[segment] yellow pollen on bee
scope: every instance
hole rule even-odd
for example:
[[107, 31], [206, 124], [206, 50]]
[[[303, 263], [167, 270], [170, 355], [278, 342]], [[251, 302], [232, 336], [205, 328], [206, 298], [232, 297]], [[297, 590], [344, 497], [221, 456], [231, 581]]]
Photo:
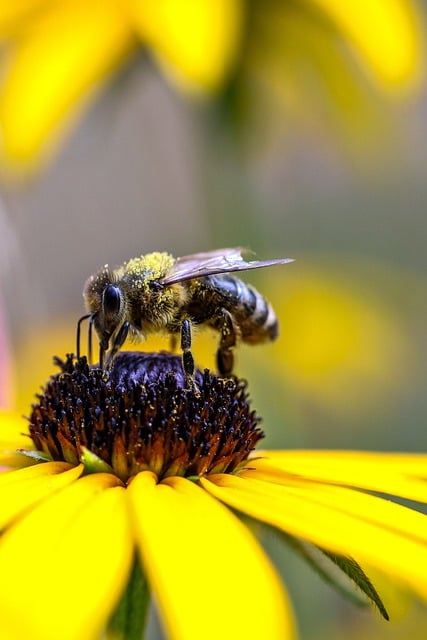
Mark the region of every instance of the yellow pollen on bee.
[[154, 252], [130, 260], [122, 265], [117, 271], [120, 278], [126, 274], [132, 276], [132, 287], [138, 289], [143, 289], [147, 286], [147, 282], [159, 279], [167, 273], [175, 261], [172, 255], [165, 252]]

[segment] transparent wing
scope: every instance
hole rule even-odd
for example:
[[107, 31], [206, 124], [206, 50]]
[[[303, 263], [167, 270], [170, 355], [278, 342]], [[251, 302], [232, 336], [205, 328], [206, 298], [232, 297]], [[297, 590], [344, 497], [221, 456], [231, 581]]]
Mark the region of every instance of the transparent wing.
[[207, 252], [194, 254], [178, 258], [166, 276], [159, 281], [163, 284], [168, 285], [186, 280], [208, 276], [209, 275], [232, 272], [248, 270], [288, 263], [293, 261], [293, 259], [287, 258], [262, 261], [246, 261], [242, 256], [242, 252], [248, 251], [240, 246], [235, 248], [228, 248]]

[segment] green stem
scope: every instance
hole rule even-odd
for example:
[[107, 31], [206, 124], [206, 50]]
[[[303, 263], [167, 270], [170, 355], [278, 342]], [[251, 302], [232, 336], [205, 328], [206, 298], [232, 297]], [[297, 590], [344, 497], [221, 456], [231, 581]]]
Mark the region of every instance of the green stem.
[[119, 640], [140, 640], [144, 637], [150, 594], [149, 588], [144, 574], [141, 568], [138, 558], [135, 558], [133, 566], [127, 586], [117, 607], [109, 623], [108, 628], [113, 633], [113, 637], [121, 638]]

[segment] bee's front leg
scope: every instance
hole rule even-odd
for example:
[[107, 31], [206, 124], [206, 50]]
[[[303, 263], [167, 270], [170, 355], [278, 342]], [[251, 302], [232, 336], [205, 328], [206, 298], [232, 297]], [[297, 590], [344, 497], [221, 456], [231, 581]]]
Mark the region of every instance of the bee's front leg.
[[220, 374], [226, 376], [230, 376], [232, 372], [234, 363], [234, 358], [233, 351], [237, 341], [237, 335], [231, 314], [226, 309], [222, 309], [222, 320], [220, 344], [217, 353], [217, 366]]
[[193, 382], [194, 370], [194, 361], [193, 356], [191, 350], [191, 321], [187, 318], [182, 321], [181, 328], [181, 346], [183, 362], [183, 369], [187, 379]]
[[110, 369], [112, 365], [114, 359], [117, 353], [120, 349], [124, 343], [127, 337], [130, 327], [130, 322], [125, 322], [120, 329], [114, 339], [111, 348], [107, 353], [103, 364], [102, 366], [101, 362], [103, 358], [100, 353], [100, 366], [106, 369]]

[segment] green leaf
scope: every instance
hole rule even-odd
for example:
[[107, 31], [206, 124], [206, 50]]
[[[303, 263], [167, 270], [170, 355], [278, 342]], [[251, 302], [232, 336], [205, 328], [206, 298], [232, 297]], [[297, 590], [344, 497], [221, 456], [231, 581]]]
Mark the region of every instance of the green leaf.
[[150, 593], [148, 584], [138, 559], [135, 557], [133, 568], [129, 580], [128, 584], [108, 624], [108, 637], [112, 636], [118, 640], [140, 640], [143, 638], [147, 620], [148, 607], [150, 600]]
[[102, 473], [102, 472], [115, 474], [111, 466], [100, 458], [95, 454], [85, 447], [82, 447], [82, 453], [80, 459], [84, 466], [85, 474]]
[[330, 552], [320, 548], [320, 551], [327, 557], [352, 580], [363, 593], [368, 597], [370, 601], [376, 605], [380, 613], [384, 619], [389, 620], [389, 615], [379, 595], [374, 586], [359, 564], [351, 557], [334, 554]]
[[45, 462], [52, 461], [52, 460], [51, 456], [43, 452], [34, 450], [18, 449], [17, 448], [17, 452], [29, 458], [31, 458], [37, 461], [38, 462]]
[[379, 612], [385, 620], [389, 620], [389, 615], [378, 593], [370, 580], [358, 563], [351, 557], [334, 554], [319, 547], [312, 546], [302, 541], [281, 532], [282, 536], [285, 540], [309, 565], [320, 577], [348, 600], [360, 607], [365, 607], [368, 603], [365, 599], [360, 597], [357, 592], [351, 590], [335, 576], [322, 562], [322, 557], [316, 557], [316, 550], [320, 551], [331, 562], [347, 576], [377, 608]]

